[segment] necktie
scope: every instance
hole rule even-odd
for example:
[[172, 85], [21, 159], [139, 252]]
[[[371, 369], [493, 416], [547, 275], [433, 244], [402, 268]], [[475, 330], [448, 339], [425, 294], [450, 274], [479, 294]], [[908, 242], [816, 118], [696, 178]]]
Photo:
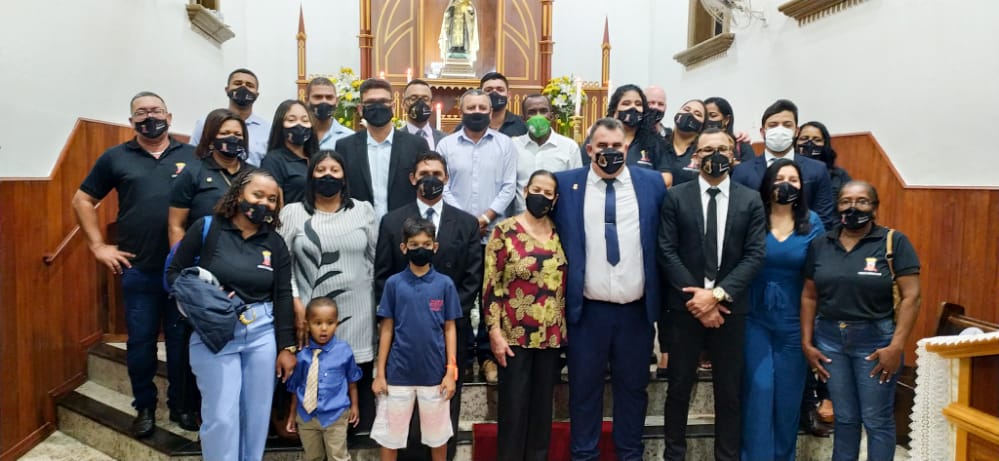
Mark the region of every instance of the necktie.
[[319, 355], [322, 349], [316, 348], [313, 351], [312, 361], [308, 370], [306, 384], [304, 399], [302, 404], [307, 413], [312, 413], [318, 407], [318, 399]]
[[718, 263], [718, 256], [717, 239], [718, 235], [717, 228], [717, 207], [716, 196], [720, 193], [720, 189], [716, 187], [710, 187], [707, 191], [710, 197], [708, 202], [705, 229], [705, 241], [704, 245], [705, 263], [705, 268], [704, 273], [706, 278], [714, 281], [717, 275]]
[[613, 183], [615, 179], [603, 179], [606, 183], [605, 206], [605, 237], [607, 250], [606, 251], [607, 261], [614, 267], [620, 260], [620, 253], [616, 223], [616, 195]]

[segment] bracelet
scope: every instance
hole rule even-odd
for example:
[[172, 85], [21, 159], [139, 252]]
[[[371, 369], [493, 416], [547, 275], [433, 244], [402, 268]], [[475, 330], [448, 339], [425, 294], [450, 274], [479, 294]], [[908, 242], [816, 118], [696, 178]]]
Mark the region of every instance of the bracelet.
[[458, 367], [454, 364], [448, 364], [446, 368], [446, 369], [450, 371], [453, 370], [453, 378], [456, 382], [458, 379]]

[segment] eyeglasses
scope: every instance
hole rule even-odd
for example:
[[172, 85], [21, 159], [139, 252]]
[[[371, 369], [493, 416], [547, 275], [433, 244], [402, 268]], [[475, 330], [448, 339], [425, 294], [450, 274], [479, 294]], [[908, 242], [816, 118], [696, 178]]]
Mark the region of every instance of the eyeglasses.
[[426, 103], [428, 103], [432, 100], [430, 96], [418, 96], [414, 95], [407, 98], [406, 97], [406, 101], [410, 103], [414, 103], [421, 100]]
[[157, 107], [150, 109], [138, 109], [131, 114], [135, 118], [144, 118], [150, 115], [162, 116], [166, 114], [166, 110], [162, 108]]
[[855, 200], [847, 199], [840, 199], [837, 203], [839, 208], [848, 208], [854, 206], [860, 208], [869, 208], [877, 203], [865, 198]]
[[733, 148], [727, 145], [723, 145], [716, 147], [707, 147], [701, 148], [696, 151], [698, 154], [705, 155], [711, 154], [715, 152], [720, 152], [724, 154], [732, 152]]

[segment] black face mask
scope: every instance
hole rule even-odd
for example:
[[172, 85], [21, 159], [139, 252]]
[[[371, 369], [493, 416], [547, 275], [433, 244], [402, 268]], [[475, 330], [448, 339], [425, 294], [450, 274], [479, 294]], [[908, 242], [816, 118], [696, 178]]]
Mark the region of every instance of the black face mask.
[[427, 200], [434, 200], [441, 196], [444, 188], [444, 184], [442, 180], [432, 175], [428, 175], [420, 178], [417, 182], [417, 188], [422, 197]]
[[547, 215], [551, 212], [554, 200], [547, 197], [542, 194], [532, 193], [528, 193], [525, 199], [527, 211], [536, 218], [541, 218]]
[[699, 132], [703, 126], [702, 122], [696, 119], [692, 113], [677, 113], [674, 119], [677, 130], [685, 132]]
[[169, 126], [168, 122], [163, 119], [158, 119], [147, 115], [147, 118], [140, 122], [136, 122], [134, 126], [137, 133], [148, 139], [154, 139], [159, 137], [168, 130]]
[[228, 158], [234, 158], [245, 159], [247, 155], [243, 140], [235, 136], [230, 136], [223, 138], [216, 138], [212, 144], [213, 149]]
[[422, 100], [419, 100], [409, 107], [408, 113], [408, 117], [416, 123], [422, 123], [428, 120], [431, 115], [431, 106]]
[[422, 247], [414, 249], [407, 249], [406, 255], [409, 261], [414, 265], [420, 267], [424, 266], [430, 263], [434, 252], [430, 249]]
[[776, 194], [775, 199], [776, 203], [785, 205], [794, 203], [799, 197], [800, 193], [800, 189], [787, 182], [782, 182], [774, 185]]
[[623, 111], [618, 111], [617, 117], [624, 125], [632, 128], [637, 127], [642, 122], [643, 116], [642, 112], [635, 108], [631, 108]]
[[370, 125], [376, 127], [380, 127], [384, 126], [390, 122], [392, 118], [392, 112], [389, 106], [385, 104], [378, 103], [364, 106], [362, 117]]
[[720, 129], [724, 129], [724, 124], [723, 120], [706, 120], [703, 124], [703, 129], [715, 128]]
[[336, 178], [331, 175], [325, 175], [315, 179], [314, 186], [317, 193], [324, 197], [328, 198], [333, 197], [338, 194], [342, 190], [344, 183], [344, 178]]
[[333, 115], [337, 106], [329, 103], [320, 103], [318, 104], [312, 105], [312, 109], [317, 119], [322, 121], [329, 120]]
[[595, 161], [598, 167], [607, 174], [612, 175], [618, 171], [625, 164], [625, 154], [619, 151], [609, 148], [607, 148], [595, 155]]
[[252, 106], [258, 95], [256, 94], [245, 86], [241, 86], [232, 90], [228, 94], [229, 98], [238, 106], [243, 107], [247, 107]]
[[258, 225], [265, 223], [271, 223], [274, 219], [274, 212], [264, 204], [252, 204], [245, 200], [241, 200], [239, 203], [239, 209], [248, 219], [252, 223]]
[[712, 154], [702, 158], [701, 161], [701, 171], [712, 177], [716, 178], [724, 176], [729, 171], [731, 164], [730, 158], [716, 150]]
[[297, 124], [290, 127], [284, 127], [284, 136], [286, 141], [294, 145], [303, 145], [312, 137], [312, 129], [301, 124]]
[[473, 132], [480, 132], [486, 130], [488, 127], [490, 122], [490, 118], [489, 114], [483, 113], [464, 113], [462, 117], [462, 125], [466, 128]]
[[851, 207], [846, 210], [840, 212], [841, 218], [841, 223], [845, 229], [856, 230], [862, 228], [873, 219], [873, 210], [863, 211], [855, 207]]
[[508, 97], [500, 94], [496, 92], [491, 92], [493, 93], [488, 93], [489, 99], [490, 97], [493, 112], [497, 112], [503, 110], [507, 106], [508, 102]]
[[648, 117], [653, 125], [660, 122], [664, 117], [664, 112], [657, 109], [652, 109], [650, 108], [648, 112]]

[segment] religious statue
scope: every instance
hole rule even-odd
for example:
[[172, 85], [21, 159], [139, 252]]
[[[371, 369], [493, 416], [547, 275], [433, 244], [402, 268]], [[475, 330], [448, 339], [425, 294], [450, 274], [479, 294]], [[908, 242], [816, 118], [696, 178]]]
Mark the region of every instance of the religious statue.
[[439, 40], [441, 56], [445, 63], [456, 60], [466, 61], [471, 63], [475, 62], [479, 44], [475, 9], [470, 0], [451, 0], [444, 13]]

